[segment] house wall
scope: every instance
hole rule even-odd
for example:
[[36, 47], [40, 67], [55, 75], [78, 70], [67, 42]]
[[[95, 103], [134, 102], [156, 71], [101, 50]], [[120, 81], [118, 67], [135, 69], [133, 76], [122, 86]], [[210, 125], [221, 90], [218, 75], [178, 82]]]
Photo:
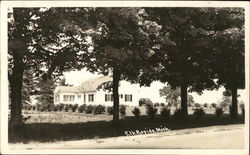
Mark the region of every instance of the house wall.
[[[56, 101], [56, 92], [55, 90], [54, 97], [54, 103], [57, 104], [61, 103], [66, 104], [80, 104], [78, 105], [86, 104], [99, 105], [99, 104], [107, 106], [111, 106], [113, 105], [113, 101], [105, 101], [105, 94], [112, 94], [112, 92], [102, 90], [98, 90], [94, 92], [77, 93], [63, 92], [58, 93], [58, 94], [60, 97], [60, 101]], [[120, 82], [119, 91], [119, 95], [123, 95], [121, 96], [123, 97], [119, 96], [120, 105], [122, 104], [132, 106], [137, 106], [139, 105], [140, 93], [139, 85], [137, 84], [129, 84], [131, 83], [126, 81], [122, 81]], [[63, 99], [63, 95], [75, 95], [75, 100], [76, 101], [72, 102], [67, 101], [66, 103]], [[132, 95], [132, 101], [125, 101], [125, 95]], [[93, 102], [89, 101], [89, 94], [93, 94], [94, 98], [94, 100]], [[78, 96], [79, 95], [82, 97], [78, 98]], [[85, 102], [84, 101], [84, 94], [85, 96]]]
[[[119, 101], [120, 105], [122, 104], [132, 106], [138, 106], [139, 104], [139, 98], [140, 100], [139, 92], [140, 92], [138, 88], [139, 88], [139, 84], [138, 86], [133, 85], [135, 84], [130, 84], [130, 83], [126, 81], [122, 81], [120, 82], [119, 91]], [[96, 97], [95, 104], [100, 104], [108, 106], [112, 106], [113, 105], [113, 101], [105, 101], [105, 94], [112, 94], [112, 92], [101, 90], [100, 90], [96, 92]], [[132, 101], [125, 101], [125, 95], [132, 95]], [[121, 96], [122, 94], [122, 98]]]

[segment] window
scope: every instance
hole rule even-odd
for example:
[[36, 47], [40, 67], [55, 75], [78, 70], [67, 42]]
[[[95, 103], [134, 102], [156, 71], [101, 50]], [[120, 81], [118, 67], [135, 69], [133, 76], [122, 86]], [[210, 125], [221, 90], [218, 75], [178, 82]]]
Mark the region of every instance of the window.
[[125, 95], [125, 102], [132, 102], [132, 95], [126, 94]]
[[63, 95], [63, 101], [66, 102], [74, 102], [75, 100], [75, 95]]
[[109, 101], [113, 101], [113, 95], [111, 94], [105, 94], [105, 102]]
[[81, 95], [78, 95], [78, 99], [81, 99]]
[[55, 95], [55, 99], [56, 103], [58, 100], [60, 103], [60, 95], [58, 94]]
[[84, 104], [86, 101], [86, 95], [84, 95]]
[[120, 94], [120, 98], [123, 98], [123, 94]]
[[89, 94], [88, 97], [88, 101], [90, 102], [94, 102], [94, 94]]

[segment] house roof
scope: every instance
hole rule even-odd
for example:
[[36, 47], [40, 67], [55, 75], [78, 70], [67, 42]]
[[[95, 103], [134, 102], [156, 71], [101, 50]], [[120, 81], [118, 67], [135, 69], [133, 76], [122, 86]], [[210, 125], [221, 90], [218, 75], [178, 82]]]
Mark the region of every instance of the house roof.
[[71, 93], [75, 93], [79, 92], [78, 87], [74, 86], [58, 86], [55, 88], [55, 92], [64, 92]]
[[100, 85], [106, 82], [111, 81], [112, 81], [112, 77], [110, 76], [101, 76], [103, 77], [92, 78], [84, 82], [79, 86], [57, 86], [55, 90], [55, 92], [69, 92], [74, 93], [91, 92], [96, 91]]

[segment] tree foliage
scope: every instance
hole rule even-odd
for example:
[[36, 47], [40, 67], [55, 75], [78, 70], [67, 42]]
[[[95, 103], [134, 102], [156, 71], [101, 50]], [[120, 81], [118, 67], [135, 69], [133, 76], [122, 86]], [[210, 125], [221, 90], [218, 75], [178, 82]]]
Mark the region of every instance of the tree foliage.
[[83, 65], [76, 61], [84, 58], [86, 47], [86, 34], [84, 31], [79, 31], [77, 25], [72, 23], [72, 18], [83, 21], [77, 24], [81, 26], [81, 30], [85, 27], [89, 27], [85, 23], [83, 19], [88, 19], [85, 14], [88, 10], [75, 8], [12, 8], [7, 16], [9, 17], [8, 24], [8, 67], [8, 75], [11, 93], [10, 95], [11, 99], [11, 120], [12, 124], [21, 124], [21, 92], [23, 85], [23, 75], [25, 71], [32, 68], [38, 77], [42, 77], [44, 81], [49, 78], [54, 74], [60, 75], [64, 71], [68, 71]]

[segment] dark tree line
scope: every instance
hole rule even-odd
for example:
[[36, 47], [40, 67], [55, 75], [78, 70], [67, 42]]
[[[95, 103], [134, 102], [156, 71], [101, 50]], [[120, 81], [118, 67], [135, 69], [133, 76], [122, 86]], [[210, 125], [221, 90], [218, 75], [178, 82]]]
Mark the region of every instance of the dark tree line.
[[181, 109], [184, 117], [188, 116], [187, 107], [187, 92], [194, 91], [200, 93], [206, 89], [215, 89], [223, 85], [232, 96], [232, 105], [235, 116], [237, 115], [237, 89], [244, 89], [245, 80], [244, 61], [244, 10], [240, 8], [41, 8], [14, 8], [9, 14], [8, 31], [9, 76], [11, 105], [11, 122], [13, 125], [21, 123], [21, 116], [22, 84], [24, 72], [32, 67], [37, 77], [41, 77], [45, 81], [62, 74], [62, 72], [86, 67], [90, 72], [97, 72], [104, 75], [111, 73], [113, 77], [112, 88], [114, 99], [114, 109], [113, 120], [116, 125], [119, 121], [119, 80], [125, 80], [142, 85], [149, 85], [153, 80], [157, 80], [169, 83], [172, 89], [180, 88], [181, 98]]

